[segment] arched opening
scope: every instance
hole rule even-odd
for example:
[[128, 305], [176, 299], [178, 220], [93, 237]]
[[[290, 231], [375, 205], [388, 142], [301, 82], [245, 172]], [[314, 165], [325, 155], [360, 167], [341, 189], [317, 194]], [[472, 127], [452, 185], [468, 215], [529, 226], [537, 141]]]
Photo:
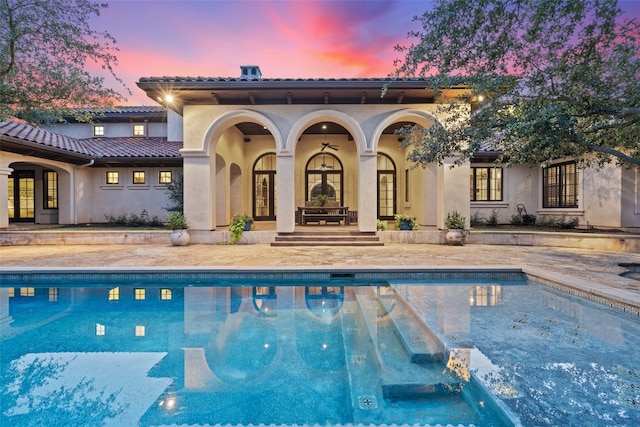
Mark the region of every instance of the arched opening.
[[29, 223], [48, 224], [69, 223], [72, 208], [69, 204], [69, 198], [71, 190], [70, 176], [68, 172], [53, 165], [22, 162], [16, 162], [9, 165], [13, 170], [7, 178], [7, 208], [8, 221], [12, 223], [25, 222]]
[[276, 219], [276, 157], [275, 153], [266, 153], [259, 157], [254, 164], [253, 169], [253, 216], [255, 220], [260, 220], [267, 221]]
[[242, 174], [240, 166], [234, 163], [230, 167], [230, 215], [234, 215], [235, 213], [243, 211], [242, 206]]
[[217, 199], [215, 204], [216, 216], [216, 226], [224, 226], [227, 220], [226, 201], [227, 197], [226, 188], [227, 190], [226, 181], [226, 173], [227, 169], [225, 160], [220, 155], [216, 155], [216, 178], [215, 182], [216, 188], [216, 197]]
[[326, 196], [329, 201], [338, 202], [339, 205], [343, 205], [344, 200], [343, 169], [342, 164], [338, 158], [333, 154], [323, 151], [310, 158], [305, 168], [305, 201], [313, 201], [319, 196]]

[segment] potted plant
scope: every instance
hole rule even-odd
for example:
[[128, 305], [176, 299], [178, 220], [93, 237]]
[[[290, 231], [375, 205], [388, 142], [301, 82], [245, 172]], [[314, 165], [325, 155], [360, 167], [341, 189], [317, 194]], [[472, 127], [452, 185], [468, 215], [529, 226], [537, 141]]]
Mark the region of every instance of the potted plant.
[[187, 230], [188, 228], [188, 224], [186, 218], [182, 212], [172, 212], [167, 215], [167, 219], [166, 226], [172, 230], [172, 232], [170, 235], [170, 241], [172, 245], [177, 246], [184, 246], [189, 243], [190, 237]]
[[394, 217], [395, 221], [394, 228], [398, 230], [418, 230], [418, 224], [415, 217], [410, 215], [404, 214], [395, 214]]
[[387, 222], [379, 219], [377, 219], [377, 230], [380, 231], [386, 231], [387, 226]]
[[324, 194], [321, 194], [315, 197], [315, 202], [316, 206], [323, 207], [325, 206], [329, 199], [328, 195]]
[[250, 231], [253, 224], [253, 220], [249, 215], [237, 213], [233, 217], [229, 225], [229, 231], [231, 234], [231, 243], [235, 243], [239, 241], [244, 231]]
[[447, 214], [445, 221], [445, 226], [448, 230], [446, 236], [446, 240], [449, 245], [464, 245], [468, 236], [468, 232], [469, 231], [465, 230], [466, 224], [466, 218], [456, 211], [454, 211]]

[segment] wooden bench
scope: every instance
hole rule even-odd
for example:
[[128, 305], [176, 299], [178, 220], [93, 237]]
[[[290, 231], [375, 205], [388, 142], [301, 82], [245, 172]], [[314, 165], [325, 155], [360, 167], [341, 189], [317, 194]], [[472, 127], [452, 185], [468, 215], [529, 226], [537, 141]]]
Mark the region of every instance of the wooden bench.
[[298, 207], [298, 212], [297, 216], [301, 225], [306, 225], [310, 222], [316, 222], [320, 225], [320, 221], [325, 221], [325, 223], [337, 222], [338, 223], [344, 221], [345, 226], [349, 224], [349, 214], [348, 207], [338, 206], [332, 206], [327, 205], [323, 206], [310, 206]]

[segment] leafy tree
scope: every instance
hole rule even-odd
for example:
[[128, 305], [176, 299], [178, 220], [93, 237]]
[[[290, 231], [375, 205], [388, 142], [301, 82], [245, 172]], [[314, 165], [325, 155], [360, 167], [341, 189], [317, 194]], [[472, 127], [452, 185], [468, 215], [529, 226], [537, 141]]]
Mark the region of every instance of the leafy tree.
[[92, 30], [89, 25], [89, 20], [92, 15], [98, 16], [107, 5], [87, 0], [0, 0], [0, 120], [12, 115], [35, 122], [59, 119], [64, 115], [72, 114], [85, 119], [90, 118], [90, 110], [81, 115], [74, 107], [96, 108], [110, 106], [115, 102], [126, 100], [122, 95], [104, 85], [105, 78], [91, 75], [85, 68], [88, 63], [95, 62], [126, 89], [122, 80], [115, 75], [114, 68], [117, 64], [115, 40], [109, 33]]
[[[546, 164], [556, 158], [575, 158], [583, 165], [600, 167], [609, 162], [640, 166], [640, 24], [624, 17], [615, 0], [436, 0], [431, 10], [413, 19], [421, 23], [421, 30], [410, 32], [411, 45], [396, 47], [405, 57], [396, 63], [397, 77], [426, 77], [440, 102], [439, 108], [449, 116], [439, 124], [426, 129], [416, 127], [401, 130], [406, 144], [412, 147], [409, 158], [421, 165], [454, 157], [461, 164], [481, 148], [491, 147], [503, 155], [498, 159], [507, 163]], [[470, 89], [461, 95], [445, 99], [446, 89], [464, 88]], [[463, 120], [469, 113], [469, 101], [472, 109], [470, 120]]]

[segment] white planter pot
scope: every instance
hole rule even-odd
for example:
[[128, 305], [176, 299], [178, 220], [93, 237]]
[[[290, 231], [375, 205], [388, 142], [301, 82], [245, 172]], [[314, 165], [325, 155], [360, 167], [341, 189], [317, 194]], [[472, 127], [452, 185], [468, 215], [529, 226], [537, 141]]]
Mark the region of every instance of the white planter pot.
[[447, 232], [445, 237], [448, 245], [459, 246], [464, 245], [466, 241], [468, 234], [467, 230], [457, 229], [452, 229]]
[[188, 230], [174, 230], [170, 235], [170, 241], [173, 246], [183, 246], [188, 245], [190, 237], [187, 231]]

